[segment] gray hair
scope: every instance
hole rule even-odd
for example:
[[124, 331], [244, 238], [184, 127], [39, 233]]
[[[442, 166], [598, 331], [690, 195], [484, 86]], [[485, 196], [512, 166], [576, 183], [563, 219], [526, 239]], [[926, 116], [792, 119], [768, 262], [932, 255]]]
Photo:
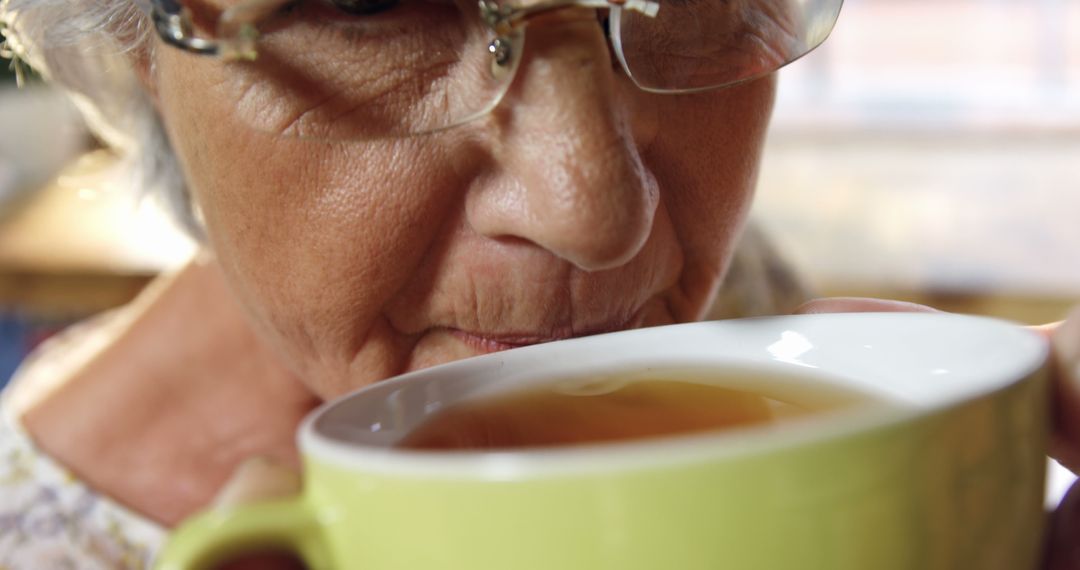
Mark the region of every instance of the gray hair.
[[174, 216], [179, 226], [196, 238], [203, 238], [203, 230], [195, 211], [180, 167], [152, 101], [139, 81], [133, 66], [133, 59], [143, 56], [152, 62], [153, 33], [147, 0], [0, 0], [0, 25], [7, 39], [4, 51], [27, 63], [53, 84], [68, 92], [86, 119], [89, 128], [104, 142], [131, 161], [136, 176], [135, 180], [143, 195], [157, 197]]

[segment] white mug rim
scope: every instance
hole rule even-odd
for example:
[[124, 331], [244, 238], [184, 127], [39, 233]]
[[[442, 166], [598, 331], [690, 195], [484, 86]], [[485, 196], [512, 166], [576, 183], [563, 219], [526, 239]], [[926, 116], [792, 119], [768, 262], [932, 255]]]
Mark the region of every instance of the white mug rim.
[[[851, 313], [768, 317], [671, 325], [578, 338], [475, 357], [409, 373], [357, 390], [321, 406], [305, 419], [297, 435], [302, 453], [311, 460], [324, 461], [346, 470], [393, 474], [397, 476], [446, 479], [514, 480], [592, 472], [649, 468], [778, 452], [795, 446], [859, 434], [912, 421], [1009, 388], [1041, 370], [1049, 354], [1048, 342], [1036, 333], [1006, 321], [984, 317], [938, 313]], [[362, 399], [438, 374], [464, 375], [484, 365], [520, 366], [528, 355], [530, 363], [587, 342], [599, 346], [613, 346], [618, 343], [675, 342], [666, 338], [678, 333], [693, 336], [713, 327], [736, 329], [741, 326], [770, 327], [786, 331], [809, 323], [853, 327], [919, 323], [927, 325], [984, 331], [1002, 341], [994, 358], [1007, 360], [1009, 367], [952, 397], [944, 397], [927, 405], [878, 407], [870, 406], [835, 412], [801, 421], [803, 429], [790, 429], [790, 424], [610, 443], [507, 451], [463, 451], [441, 452], [414, 451], [348, 442], [324, 433], [321, 420], [347, 402]], [[821, 371], [824, 376], [850, 381], [840, 371], [832, 369]]]

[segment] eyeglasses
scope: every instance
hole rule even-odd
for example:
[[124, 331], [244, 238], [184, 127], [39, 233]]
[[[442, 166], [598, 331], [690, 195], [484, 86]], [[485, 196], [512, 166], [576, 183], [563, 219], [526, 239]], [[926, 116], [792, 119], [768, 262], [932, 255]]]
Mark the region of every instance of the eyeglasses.
[[374, 139], [422, 134], [454, 127], [486, 115], [499, 104], [512, 82], [524, 51], [527, 26], [539, 15], [574, 8], [594, 9], [623, 72], [642, 90], [659, 93], [686, 93], [721, 88], [766, 75], [812, 51], [828, 37], [844, 0], [478, 0], [318, 0], [242, 0], [226, 8], [208, 5], [222, 0], [151, 0], [153, 24], [163, 41], [173, 47], [221, 60], [221, 80], [212, 84], [237, 100], [236, 113], [250, 127], [289, 136], [323, 139]]

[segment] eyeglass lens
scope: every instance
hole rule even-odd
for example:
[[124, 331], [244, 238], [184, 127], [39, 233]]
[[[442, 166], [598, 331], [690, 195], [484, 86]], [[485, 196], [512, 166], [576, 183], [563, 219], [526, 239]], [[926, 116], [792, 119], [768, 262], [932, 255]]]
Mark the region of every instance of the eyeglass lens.
[[[524, 28], [499, 37], [483, 22], [474, 0], [306, 0], [289, 5], [261, 23], [257, 61], [229, 63], [223, 87], [244, 101], [238, 107], [241, 120], [253, 128], [289, 136], [320, 139], [366, 139], [404, 136], [446, 129], [484, 115], [498, 104], [512, 81], [524, 47]], [[609, 12], [610, 41], [625, 71], [641, 89], [664, 92], [692, 91], [720, 87], [767, 74], [807, 53], [825, 39], [836, 20], [842, 0], [659, 0], [659, 11], [653, 16], [613, 6]]]

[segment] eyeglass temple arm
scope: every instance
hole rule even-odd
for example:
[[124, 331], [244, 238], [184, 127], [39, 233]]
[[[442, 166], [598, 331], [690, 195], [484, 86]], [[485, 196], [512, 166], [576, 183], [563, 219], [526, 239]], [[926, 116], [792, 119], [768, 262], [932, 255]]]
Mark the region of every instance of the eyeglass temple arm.
[[617, 7], [637, 12], [649, 17], [654, 17], [658, 14], [660, 7], [659, 2], [652, 0], [543, 0], [523, 6], [499, 5], [493, 0], [480, 0], [481, 13], [486, 23], [500, 35], [505, 35], [525, 25], [529, 19], [547, 13], [571, 7], [598, 9]]
[[[256, 24], [272, 12], [295, 0], [249, 0], [235, 5], [224, 12], [218, 23], [218, 39], [207, 39], [196, 35], [189, 10], [177, 0], [150, 0], [152, 18], [156, 31], [165, 43], [192, 53], [231, 59], [254, 60], [257, 54], [255, 43], [258, 35]], [[616, 7], [637, 12], [649, 17], [656, 17], [661, 5], [656, 0], [543, 0], [524, 6], [499, 5], [495, 0], [480, 0], [479, 4], [482, 17], [488, 25], [501, 36], [523, 27], [529, 19], [539, 15], [570, 7], [601, 9]]]
[[271, 13], [294, 0], [249, 0], [233, 6], [223, 12], [218, 22], [217, 39], [208, 39], [197, 36], [192, 25], [191, 12], [177, 0], [151, 0], [151, 16], [157, 32], [165, 43], [195, 54], [214, 56], [230, 59], [256, 59], [255, 40], [258, 34], [255, 26]]
[[217, 42], [195, 36], [189, 11], [176, 0], [151, 0], [151, 18], [158, 34], [165, 43], [183, 50], [201, 55], [217, 55], [219, 50]]

